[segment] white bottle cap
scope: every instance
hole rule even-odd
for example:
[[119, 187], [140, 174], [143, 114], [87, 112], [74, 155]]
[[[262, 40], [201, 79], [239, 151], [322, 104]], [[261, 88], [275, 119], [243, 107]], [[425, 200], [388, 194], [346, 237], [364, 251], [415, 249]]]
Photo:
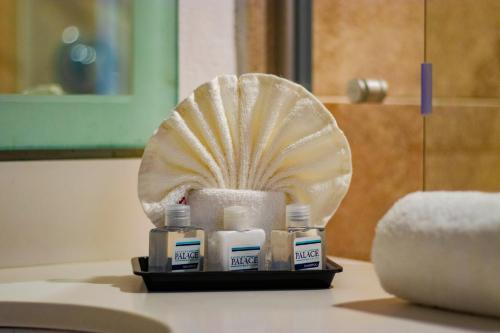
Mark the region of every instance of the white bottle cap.
[[168, 205], [165, 208], [165, 226], [175, 226], [177, 227], [190, 226], [190, 206], [186, 205], [178, 204]]
[[306, 227], [310, 226], [310, 206], [302, 204], [291, 204], [286, 206], [286, 223], [287, 227]]
[[224, 230], [244, 230], [249, 228], [249, 224], [248, 211], [247, 207], [241, 206], [233, 206], [224, 208], [223, 219]]

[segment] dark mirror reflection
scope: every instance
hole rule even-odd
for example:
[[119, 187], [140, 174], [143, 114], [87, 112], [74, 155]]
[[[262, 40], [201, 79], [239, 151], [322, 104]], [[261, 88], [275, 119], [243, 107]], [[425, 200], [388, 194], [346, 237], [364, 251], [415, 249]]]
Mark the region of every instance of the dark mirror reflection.
[[131, 0], [4, 0], [0, 5], [5, 28], [5, 38], [0, 45], [0, 70], [3, 74], [0, 86], [0, 93], [46, 95], [83, 94], [113, 95], [130, 93], [130, 83], [132, 44], [131, 40], [132, 26]]

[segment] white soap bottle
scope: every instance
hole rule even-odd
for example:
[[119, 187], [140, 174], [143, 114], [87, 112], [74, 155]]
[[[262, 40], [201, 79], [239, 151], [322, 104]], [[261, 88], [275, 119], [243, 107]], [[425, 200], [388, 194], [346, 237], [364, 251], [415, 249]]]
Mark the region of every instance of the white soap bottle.
[[271, 270], [319, 270], [325, 268], [325, 249], [324, 228], [312, 227], [310, 219], [310, 206], [301, 204], [292, 204], [286, 206], [286, 220], [287, 230], [272, 230], [271, 235], [271, 251], [272, 259]]
[[262, 270], [264, 265], [264, 257], [265, 231], [262, 229], [252, 228], [248, 213], [248, 208], [240, 206], [232, 206], [224, 209], [224, 221], [223, 219], [224, 230], [216, 231], [210, 234], [208, 253], [210, 257], [210, 270], [221, 271], [249, 271]]
[[153, 272], [184, 272], [203, 271], [205, 247], [205, 234], [202, 228], [191, 226], [190, 215], [190, 206], [177, 204], [165, 207], [165, 226], [156, 228], [150, 231], [149, 244], [149, 250], [148, 271]]

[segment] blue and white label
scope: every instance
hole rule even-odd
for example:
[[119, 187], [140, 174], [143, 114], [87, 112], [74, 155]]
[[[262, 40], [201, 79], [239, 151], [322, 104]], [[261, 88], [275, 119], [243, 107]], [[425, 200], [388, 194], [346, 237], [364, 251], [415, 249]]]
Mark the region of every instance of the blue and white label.
[[261, 249], [259, 244], [252, 246], [235, 246], [230, 248], [229, 259], [229, 271], [247, 271], [258, 270], [259, 264], [259, 258]]
[[301, 237], [294, 240], [294, 266], [295, 270], [320, 270], [322, 267], [322, 254], [321, 237]]
[[175, 242], [174, 253], [172, 259], [172, 272], [200, 271], [200, 254], [201, 240], [197, 238], [184, 238]]

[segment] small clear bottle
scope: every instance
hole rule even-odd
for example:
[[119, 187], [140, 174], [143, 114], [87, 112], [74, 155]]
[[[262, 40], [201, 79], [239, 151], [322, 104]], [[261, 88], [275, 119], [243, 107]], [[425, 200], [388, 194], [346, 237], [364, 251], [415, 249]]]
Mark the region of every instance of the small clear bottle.
[[205, 248], [205, 234], [202, 228], [191, 226], [190, 215], [190, 206], [178, 204], [176, 205], [170, 205], [165, 208], [165, 226], [156, 228], [150, 231], [149, 244], [149, 254], [148, 271], [153, 272], [182, 272], [203, 271]]
[[210, 234], [208, 245], [208, 251], [210, 255], [210, 261], [209, 270], [220, 271], [243, 271], [262, 270], [264, 266], [265, 251], [264, 250], [265, 238], [266, 238], [264, 229], [251, 228], [251, 222], [248, 216], [248, 208], [240, 206], [232, 206], [224, 209], [224, 221], [223, 219], [224, 230], [216, 231]]
[[310, 205], [294, 204], [286, 206], [286, 218], [287, 230], [271, 230], [271, 253], [272, 257], [271, 270], [317, 270], [324, 269], [325, 265], [325, 247], [324, 228], [312, 227], [310, 220]]

